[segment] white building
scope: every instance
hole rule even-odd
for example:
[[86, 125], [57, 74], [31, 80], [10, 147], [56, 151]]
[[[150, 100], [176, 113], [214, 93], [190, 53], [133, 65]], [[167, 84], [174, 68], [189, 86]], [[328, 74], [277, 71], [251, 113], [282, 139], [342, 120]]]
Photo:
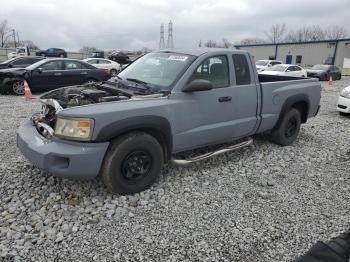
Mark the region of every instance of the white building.
[[238, 45], [233, 46], [238, 49], [249, 51], [254, 56], [255, 60], [273, 59], [280, 60], [288, 64], [296, 64], [307, 67], [317, 64], [332, 64], [344, 68], [350, 68], [350, 39], [340, 39], [336, 40], [324, 40], [320, 41], [298, 42], [271, 44], [260, 44]]

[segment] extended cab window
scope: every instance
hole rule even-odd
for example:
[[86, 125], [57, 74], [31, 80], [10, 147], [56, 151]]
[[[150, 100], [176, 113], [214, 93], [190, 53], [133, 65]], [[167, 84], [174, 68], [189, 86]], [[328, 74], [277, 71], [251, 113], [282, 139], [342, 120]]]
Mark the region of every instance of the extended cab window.
[[200, 65], [198, 67], [192, 76], [190, 80], [191, 81], [197, 79], [202, 79], [207, 80], [211, 82], [214, 88], [226, 87], [229, 86], [229, 74], [227, 57], [224, 55], [220, 56], [217, 56], [209, 58], [206, 60]]
[[235, 72], [236, 80], [236, 85], [247, 85], [251, 83], [251, 80], [250, 71], [247, 59], [245, 55], [241, 54], [234, 54], [233, 57], [234, 68]]

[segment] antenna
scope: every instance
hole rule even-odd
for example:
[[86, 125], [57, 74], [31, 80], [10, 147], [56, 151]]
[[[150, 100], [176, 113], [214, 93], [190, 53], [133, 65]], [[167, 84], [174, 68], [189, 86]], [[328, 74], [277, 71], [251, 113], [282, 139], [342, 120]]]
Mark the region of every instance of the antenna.
[[165, 25], [161, 24], [160, 29], [160, 36], [159, 49], [163, 49], [165, 48], [164, 33], [164, 26]]
[[174, 48], [173, 37], [173, 25], [172, 21], [170, 21], [168, 27], [168, 33], [167, 48]]

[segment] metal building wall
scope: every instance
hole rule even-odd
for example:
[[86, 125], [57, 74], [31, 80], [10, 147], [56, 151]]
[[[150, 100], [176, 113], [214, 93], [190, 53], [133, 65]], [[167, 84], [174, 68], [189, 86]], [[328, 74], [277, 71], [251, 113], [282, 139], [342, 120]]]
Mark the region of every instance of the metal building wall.
[[[335, 42], [333, 43], [318, 43], [302, 44], [280, 45], [278, 46], [277, 59], [283, 61], [285, 64], [287, 61], [287, 56], [291, 56], [291, 64], [298, 64], [305, 67], [311, 66], [317, 64], [322, 64], [326, 62], [331, 62], [334, 54], [335, 46]], [[301, 63], [297, 63], [296, 58], [301, 55]]]
[[[276, 59], [284, 62], [285, 64], [287, 61], [287, 57], [288, 55], [290, 60], [289, 63], [298, 64], [305, 67], [309, 67], [316, 64], [332, 63], [333, 58], [336, 46], [336, 39], [328, 42], [301, 43], [287, 44], [279, 44], [277, 50], [277, 55]], [[272, 44], [263, 45], [249, 46], [238, 46], [240, 50], [245, 50], [251, 53], [255, 58], [255, 60], [268, 59], [275, 56], [276, 45]], [[336, 55], [334, 60], [334, 64], [343, 68], [344, 58], [350, 58], [350, 39], [339, 40]], [[301, 62], [297, 63], [297, 56], [301, 56]]]
[[336, 57], [335, 64], [336, 65], [340, 67], [343, 67], [344, 62], [344, 58], [346, 58], [350, 59], [350, 41], [345, 41], [343, 42], [339, 42], [338, 45]]

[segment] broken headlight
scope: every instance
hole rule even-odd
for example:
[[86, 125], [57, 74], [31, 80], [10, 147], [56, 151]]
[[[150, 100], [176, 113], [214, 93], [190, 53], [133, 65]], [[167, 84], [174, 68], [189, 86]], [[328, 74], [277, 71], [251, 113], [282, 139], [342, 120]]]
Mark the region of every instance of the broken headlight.
[[55, 136], [71, 140], [77, 140], [84, 141], [89, 140], [92, 133], [94, 123], [93, 119], [73, 118], [65, 118], [57, 117], [56, 123], [54, 131]]

